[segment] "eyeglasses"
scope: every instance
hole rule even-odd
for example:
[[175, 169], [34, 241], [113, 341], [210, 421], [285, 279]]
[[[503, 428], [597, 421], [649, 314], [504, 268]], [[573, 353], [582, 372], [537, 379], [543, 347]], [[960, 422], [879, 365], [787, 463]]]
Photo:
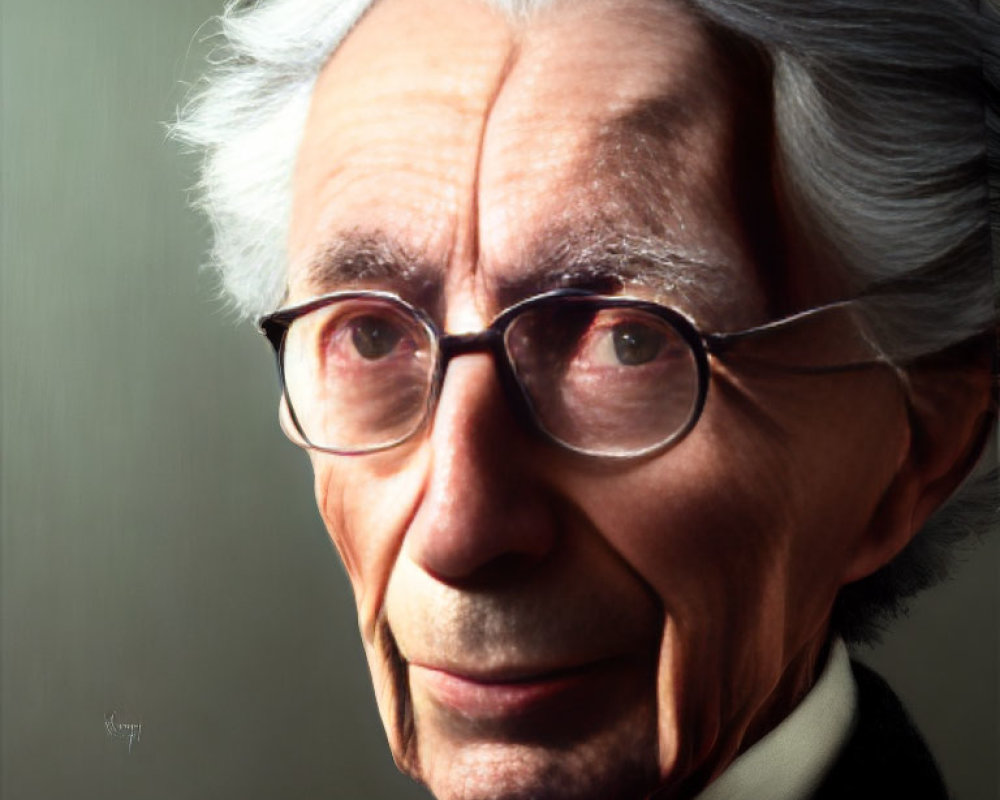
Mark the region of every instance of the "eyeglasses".
[[[610, 458], [637, 457], [667, 448], [682, 439], [695, 425], [705, 404], [710, 376], [709, 358], [739, 361], [743, 369], [776, 369], [808, 375], [890, 365], [859, 324], [852, 301], [838, 302], [740, 332], [703, 334], [683, 313], [647, 300], [564, 289], [529, 298], [502, 311], [483, 332], [445, 335], [425, 312], [390, 293], [375, 291], [337, 291], [263, 317], [258, 325], [275, 349], [286, 407], [300, 445], [342, 455], [369, 453], [394, 447], [413, 437], [431, 419], [450, 358], [472, 352], [492, 352], [501, 384], [517, 415], [545, 437], [575, 453]], [[823, 344], [804, 349], [796, 344], [806, 340]]]

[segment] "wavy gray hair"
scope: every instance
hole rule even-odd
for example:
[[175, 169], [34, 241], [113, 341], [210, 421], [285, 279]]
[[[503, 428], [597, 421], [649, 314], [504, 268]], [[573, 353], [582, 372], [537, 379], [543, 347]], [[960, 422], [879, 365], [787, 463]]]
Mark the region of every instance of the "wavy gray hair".
[[[939, 351], [996, 327], [993, 242], [998, 230], [996, 205], [1000, 186], [1000, 12], [991, 0], [980, 9], [967, 0], [681, 0], [706, 19], [750, 42], [771, 68], [778, 171], [805, 224], [847, 265], [852, 290], [866, 298], [869, 318], [884, 350], [902, 359]], [[285, 290], [285, 240], [289, 218], [293, 166], [317, 74], [373, 0], [267, 0], [230, 3], [218, 19], [221, 41], [208, 75], [179, 116], [172, 133], [203, 156], [197, 201], [214, 227], [212, 261], [232, 302], [245, 315], [259, 315], [278, 306]], [[832, 623], [849, 640], [873, 640], [909, 597], [944, 578], [957, 540], [985, 533], [997, 520], [997, 483], [990, 456], [888, 567], [842, 590]], [[485, 0], [511, 15], [523, 15], [554, 0]]]

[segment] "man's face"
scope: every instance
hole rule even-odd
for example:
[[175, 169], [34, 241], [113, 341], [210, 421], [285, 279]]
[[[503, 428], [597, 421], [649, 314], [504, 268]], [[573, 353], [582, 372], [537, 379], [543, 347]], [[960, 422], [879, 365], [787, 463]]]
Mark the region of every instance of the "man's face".
[[[839, 585], [872, 568], [867, 544], [873, 518], [907, 448], [907, 425], [897, 386], [889, 374], [851, 373], [821, 378], [734, 373], [716, 363], [702, 420], [677, 446], [652, 457], [611, 463], [562, 451], [521, 427], [506, 404], [491, 357], [483, 353], [458, 356], [449, 366], [433, 421], [419, 437], [386, 452], [350, 458], [312, 452], [319, 509], [350, 575], [379, 706], [396, 760], [443, 798], [641, 797], [660, 784], [696, 786], [719, 772], [738, 752], [785, 715], [812, 681]], [[757, 86], [685, 9], [662, 0], [572, 2], [519, 23], [464, 0], [381, 0], [350, 35], [319, 77], [296, 172], [290, 247], [290, 302], [351, 285], [393, 291], [423, 308], [451, 333], [480, 329], [510, 303], [555, 286], [576, 285], [645, 297], [681, 308], [705, 330], [738, 329], [769, 319], [780, 286], [761, 242], [780, 238], [781, 203], [771, 198], [765, 102], [754, 117]], [[655, 265], [622, 264], [620, 280], [607, 268], [624, 240], [645, 242], [662, 256]], [[791, 284], [809, 286], [808, 265], [788, 264]]]

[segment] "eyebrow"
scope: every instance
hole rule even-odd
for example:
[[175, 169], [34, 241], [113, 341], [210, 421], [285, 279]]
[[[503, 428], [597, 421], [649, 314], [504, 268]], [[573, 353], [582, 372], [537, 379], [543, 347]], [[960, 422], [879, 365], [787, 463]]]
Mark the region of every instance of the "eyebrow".
[[511, 270], [498, 271], [491, 285], [500, 303], [507, 306], [534, 294], [561, 288], [577, 288], [601, 293], [612, 294], [639, 288], [677, 305], [693, 315], [716, 310], [730, 293], [733, 272], [731, 265], [712, 261], [701, 254], [673, 245], [662, 237], [621, 231], [608, 224], [589, 224], [571, 230], [564, 227], [546, 230], [535, 237], [521, 261]]
[[[661, 237], [624, 232], [607, 222], [582, 221], [571, 226], [549, 227], [532, 238], [525, 254], [513, 264], [499, 264], [491, 272], [489, 288], [500, 309], [531, 296], [560, 288], [575, 288], [609, 295], [639, 289], [672, 303], [698, 320], [705, 315], [713, 316], [732, 300], [731, 268], [670, 244]], [[430, 311], [440, 310], [443, 299], [443, 268], [381, 229], [353, 231], [338, 235], [307, 266], [307, 281], [321, 293], [346, 288], [385, 288]]]
[[306, 265], [306, 281], [324, 292], [343, 288], [380, 286], [397, 292], [406, 299], [427, 301], [431, 295], [440, 294], [441, 270], [434, 268], [432, 260], [422, 253], [414, 250], [382, 230], [376, 229], [368, 231], [353, 230], [338, 235], [331, 241]]

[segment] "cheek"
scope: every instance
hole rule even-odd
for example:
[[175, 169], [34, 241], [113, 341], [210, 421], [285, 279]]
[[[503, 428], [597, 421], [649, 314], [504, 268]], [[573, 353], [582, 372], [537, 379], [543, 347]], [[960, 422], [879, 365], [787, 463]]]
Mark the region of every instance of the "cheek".
[[[775, 560], [783, 558], [790, 515], [787, 506], [772, 501], [783, 492], [781, 474], [759, 450], [754, 452], [754, 466], [748, 470], [739, 451], [720, 450], [718, 441], [703, 428], [659, 459], [618, 475], [584, 482], [574, 491], [597, 529], [660, 596], [669, 615], [682, 619], [704, 617], [708, 605], [729, 600], [734, 594], [760, 581], [771, 571]], [[728, 444], [737, 444], [731, 436]]]
[[748, 709], [759, 708], [781, 675], [788, 548], [786, 510], [767, 501], [779, 492], [780, 479], [749, 480], [773, 474], [770, 469], [746, 473], [733, 457], [720, 460], [707, 435], [688, 438], [660, 461], [609, 479], [599, 480], [579, 493], [586, 504], [586, 513], [609, 542], [653, 590], [662, 602], [665, 621], [657, 682], [660, 762], [664, 774], [684, 774], [717, 747], [737, 746], [749, 722]]
[[[592, 523], [662, 600], [666, 620], [659, 675], [661, 766], [683, 770], [683, 759], [698, 759], [712, 743], [735, 748], [751, 721], [750, 710], [763, 707], [796, 657], [821, 645], [827, 619], [855, 542], [864, 534], [875, 505], [892, 478], [902, 439], [898, 400], [891, 385], [870, 387], [869, 383], [843, 387], [842, 401], [778, 386], [737, 399], [716, 386], [696, 431], [667, 454], [613, 475], [576, 476], [571, 491]], [[868, 456], [860, 461], [855, 457], [860, 447]]]
[[404, 447], [387, 453], [355, 457], [346, 457], [317, 453], [311, 453], [315, 478], [315, 489], [319, 510], [329, 534], [341, 557], [350, 580], [358, 609], [359, 623], [366, 647], [372, 644], [388, 581], [401, 546], [404, 534], [425, 487], [427, 459], [422, 450], [415, 453]]

